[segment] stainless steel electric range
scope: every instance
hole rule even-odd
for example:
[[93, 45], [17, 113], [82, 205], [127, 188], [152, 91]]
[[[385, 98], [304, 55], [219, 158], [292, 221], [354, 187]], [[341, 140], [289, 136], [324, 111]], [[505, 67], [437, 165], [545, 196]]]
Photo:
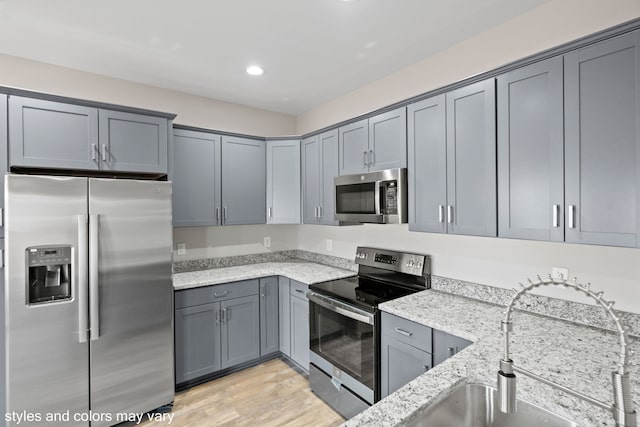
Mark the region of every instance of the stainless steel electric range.
[[311, 389], [345, 418], [351, 418], [380, 399], [380, 316], [378, 304], [430, 288], [430, 257], [426, 255], [399, 252], [367, 247], [358, 247], [355, 260], [358, 265], [358, 276], [310, 285], [309, 299], [310, 333], [310, 370], [309, 377]]

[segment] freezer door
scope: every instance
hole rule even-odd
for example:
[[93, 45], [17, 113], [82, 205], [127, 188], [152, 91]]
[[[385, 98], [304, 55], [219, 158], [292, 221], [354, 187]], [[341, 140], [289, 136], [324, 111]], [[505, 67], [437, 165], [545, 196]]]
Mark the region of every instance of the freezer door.
[[[73, 414], [78, 414], [79, 420], [89, 412], [89, 351], [87, 335], [86, 273], [87, 257], [86, 253], [87, 213], [87, 178], [78, 178], [5, 175], [6, 256], [4, 305], [6, 333], [6, 419], [9, 426], [44, 425], [46, 415], [69, 417], [64, 425], [81, 425], [88, 426], [89, 422], [75, 422]], [[27, 248], [61, 247], [70, 247], [71, 268], [62, 280], [58, 270], [51, 269], [47, 286], [49, 291], [70, 278], [70, 298], [48, 302], [29, 303], [29, 290], [36, 283], [29, 279], [27, 260], [29, 256]], [[17, 418], [22, 414], [32, 414], [32, 421], [41, 416], [41, 422], [31, 422]], [[42, 254], [57, 260], [55, 252], [44, 253], [44, 248]]]
[[[174, 397], [173, 328], [171, 184], [166, 182], [96, 179], [89, 179], [90, 286], [91, 360], [91, 408], [93, 413], [112, 414], [113, 419], [124, 413], [143, 413], [172, 402]], [[110, 423], [91, 422], [92, 427], [106, 425]]]

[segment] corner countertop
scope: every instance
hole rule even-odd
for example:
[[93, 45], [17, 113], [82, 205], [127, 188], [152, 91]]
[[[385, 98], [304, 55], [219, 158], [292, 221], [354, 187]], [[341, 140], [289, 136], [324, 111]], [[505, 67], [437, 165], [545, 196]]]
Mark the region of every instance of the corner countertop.
[[356, 272], [311, 262], [289, 261], [287, 262], [267, 262], [237, 266], [216, 268], [212, 269], [173, 274], [173, 282], [174, 290], [181, 290], [211, 285], [278, 275], [284, 276], [302, 283], [309, 284], [353, 276]]
[[[448, 333], [473, 341], [472, 345], [414, 380], [367, 410], [346, 422], [344, 427], [396, 426], [405, 424], [416, 418], [418, 410], [442, 399], [456, 386], [468, 383], [477, 383], [495, 387], [499, 362], [503, 354], [503, 343], [500, 328], [504, 307], [434, 290], [427, 290], [381, 304], [381, 310]], [[516, 364], [557, 382], [607, 403], [613, 403], [611, 372], [616, 370], [619, 351], [618, 337], [615, 333], [517, 310], [513, 317], [514, 331], [511, 337], [511, 357]], [[572, 420], [581, 426], [615, 426], [610, 412], [563, 393], [518, 373], [517, 397]], [[637, 355], [630, 360], [630, 370], [635, 412], [640, 411], [640, 339], [630, 338], [630, 349]]]

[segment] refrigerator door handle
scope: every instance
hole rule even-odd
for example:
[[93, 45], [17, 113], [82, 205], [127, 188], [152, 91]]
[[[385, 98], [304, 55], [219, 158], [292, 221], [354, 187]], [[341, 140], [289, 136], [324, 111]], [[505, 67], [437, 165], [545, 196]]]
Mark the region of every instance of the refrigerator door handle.
[[79, 342], [84, 344], [87, 340], [88, 322], [88, 300], [87, 296], [88, 282], [88, 239], [87, 214], [82, 214], [77, 217], [78, 223], [78, 242], [77, 251], [78, 267], [77, 271], [78, 276], [76, 280], [72, 280], [72, 283], [76, 283], [79, 312]]
[[91, 340], [93, 341], [98, 339], [100, 335], [99, 297], [98, 282], [98, 259], [99, 237], [98, 233], [99, 225], [99, 215], [90, 213], [89, 218], [89, 304], [90, 320]]

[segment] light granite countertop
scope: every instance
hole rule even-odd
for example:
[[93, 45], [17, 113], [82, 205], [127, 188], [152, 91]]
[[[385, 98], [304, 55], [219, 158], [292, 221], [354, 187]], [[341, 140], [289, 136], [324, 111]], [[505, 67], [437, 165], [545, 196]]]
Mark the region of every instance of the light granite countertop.
[[279, 275], [307, 284], [311, 284], [331, 280], [353, 276], [357, 273], [352, 271], [311, 262], [297, 261], [288, 261], [286, 262], [266, 262], [253, 264], [219, 268], [174, 274], [173, 279], [174, 290], [180, 290], [204, 286]]
[[[401, 426], [418, 416], [419, 410], [444, 398], [455, 386], [467, 383], [478, 383], [495, 387], [499, 362], [503, 351], [503, 342], [500, 330], [500, 325], [505, 307], [433, 290], [427, 290], [381, 304], [381, 310], [472, 341], [472, 345], [414, 380], [367, 410], [346, 422], [344, 427]], [[516, 310], [513, 317], [514, 329], [511, 338], [511, 356], [515, 364], [607, 403], [613, 403], [611, 372], [615, 370], [619, 351], [618, 336], [612, 332]], [[614, 426], [613, 417], [609, 412], [517, 373], [518, 378], [517, 397], [572, 420], [581, 426]], [[637, 356], [631, 358], [630, 371], [633, 393], [634, 409], [640, 411], [640, 362]], [[632, 337], [630, 348], [636, 355], [640, 355], [640, 340]]]

